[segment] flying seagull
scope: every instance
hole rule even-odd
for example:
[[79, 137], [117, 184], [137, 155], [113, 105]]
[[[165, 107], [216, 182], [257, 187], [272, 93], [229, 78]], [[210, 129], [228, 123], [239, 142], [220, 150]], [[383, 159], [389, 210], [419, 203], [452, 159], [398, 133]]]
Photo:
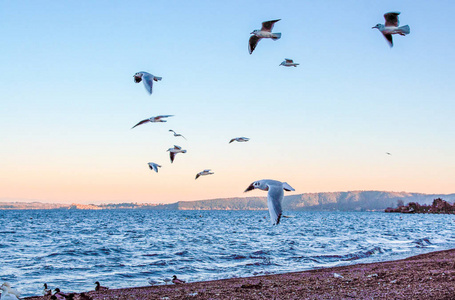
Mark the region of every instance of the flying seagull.
[[201, 176], [207, 175], [211, 175], [214, 174], [210, 169], [206, 169], [198, 173], [197, 174], [195, 178], [196, 179], [197, 179]]
[[254, 189], [260, 189], [268, 192], [267, 200], [269, 212], [271, 219], [272, 225], [278, 225], [280, 221], [282, 214], [282, 208], [281, 203], [283, 199], [284, 195], [284, 190], [289, 191], [296, 191], [287, 183], [274, 180], [265, 179], [259, 180], [252, 183], [250, 185], [245, 191], [246, 192], [250, 191]]
[[387, 155], [393, 155], [389, 152], [386, 152]]
[[179, 136], [184, 138], [186, 141], [186, 138], [181, 134], [176, 133], [174, 130], [170, 129], [169, 132], [173, 132], [173, 133], [175, 137], [179, 137]]
[[151, 162], [148, 163], [149, 168], [157, 173], [158, 173], [158, 168], [161, 168], [162, 166], [158, 164]]
[[298, 64], [299, 66], [299, 63], [294, 63], [292, 59], [285, 58], [285, 61], [281, 62], [281, 64], [279, 66], [283, 65], [282, 66], [290, 67], [292, 66], [297, 67]]
[[172, 283], [173, 282], [175, 284], [183, 284], [186, 282], [182, 280], [181, 280], [176, 277], [176, 275], [173, 275]]
[[270, 38], [274, 40], [277, 40], [281, 38], [281, 33], [273, 33], [271, 32], [275, 23], [281, 20], [282, 19], [276, 19], [278, 20], [273, 20], [262, 22], [262, 27], [259, 31], [258, 28], [249, 34], [254, 34], [250, 37], [249, 42], [249, 53], [252, 54], [256, 47], [258, 42], [263, 38]]
[[393, 43], [392, 34], [399, 34], [403, 36], [410, 33], [410, 27], [407, 25], [399, 27], [398, 28], [399, 24], [398, 16], [401, 12], [391, 12], [384, 14], [385, 21], [385, 25], [381, 24], [379, 24], [375, 25], [372, 29], [377, 28], [384, 36], [388, 42], [390, 47], [393, 47]]
[[132, 129], [138, 126], [149, 122], [153, 123], [158, 122], [167, 122], [167, 120], [163, 120], [163, 118], [166, 118], [174, 116], [172, 115], [160, 115], [158, 116], [154, 116], [147, 119], [145, 119], [141, 121], [135, 125], [130, 129]]
[[246, 142], [250, 140], [250, 138], [242, 137], [239, 137], [231, 139], [229, 143], [231, 143], [235, 141], [240, 142]]
[[188, 151], [186, 150], [182, 150], [182, 148], [180, 146], [174, 145], [174, 148], [168, 148], [170, 149], [166, 150], [170, 152], [170, 159], [172, 164], [175, 158], [176, 154], [181, 153], [185, 153]]
[[158, 77], [151, 74], [147, 72], [141, 71], [142, 72], [138, 72], [133, 76], [136, 83], [141, 83], [139, 82], [143, 81], [145, 87], [149, 94], [152, 94], [153, 82], [154, 81], [161, 81], [162, 79], [162, 77]]

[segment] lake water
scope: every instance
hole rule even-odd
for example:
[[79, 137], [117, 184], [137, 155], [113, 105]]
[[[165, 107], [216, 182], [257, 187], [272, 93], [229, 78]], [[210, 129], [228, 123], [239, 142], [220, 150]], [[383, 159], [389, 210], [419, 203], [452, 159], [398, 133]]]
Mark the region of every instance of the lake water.
[[170, 278], [174, 274], [187, 282], [298, 271], [331, 266], [399, 259], [432, 251], [455, 248], [455, 215], [427, 215], [393, 214], [366, 212], [286, 212], [293, 218], [283, 218], [279, 226], [270, 226], [268, 211], [171, 211], [137, 210], [86, 211], [70, 210], [27, 210], [23, 211], [0, 211], [0, 282], [8, 281], [25, 296], [41, 294], [44, 281], [52, 288], [59, 287], [64, 292], [93, 290], [95, 281], [100, 281], [102, 285], [114, 288], [149, 285], [148, 278], [164, 284], [162, 278]]

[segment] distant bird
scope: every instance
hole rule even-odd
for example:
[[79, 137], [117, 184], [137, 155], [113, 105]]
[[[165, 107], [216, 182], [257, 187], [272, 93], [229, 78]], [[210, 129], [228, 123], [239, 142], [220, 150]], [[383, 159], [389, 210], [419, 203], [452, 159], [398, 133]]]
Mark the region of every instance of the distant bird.
[[153, 123], [158, 122], [167, 122], [167, 120], [163, 120], [163, 118], [166, 118], [174, 116], [172, 115], [160, 115], [158, 116], [154, 116], [147, 119], [145, 119], [141, 121], [135, 125], [130, 129], [132, 129], [138, 126], [149, 122]]
[[151, 170], [153, 170], [158, 173], [158, 168], [161, 168], [162, 166], [152, 162], [149, 162], [148, 165]]
[[282, 214], [282, 207], [281, 203], [283, 199], [284, 195], [284, 190], [289, 191], [294, 191], [295, 189], [291, 187], [288, 183], [274, 180], [264, 179], [251, 183], [250, 186], [244, 191], [246, 192], [250, 191], [254, 189], [260, 189], [268, 192], [267, 202], [272, 224], [274, 225], [278, 225], [280, 221]]
[[44, 283], [43, 288], [43, 294], [44, 296], [48, 296], [52, 295], [52, 290], [48, 288], [47, 283]]
[[407, 25], [399, 27], [398, 28], [399, 23], [398, 16], [401, 12], [390, 12], [385, 14], [384, 15], [385, 21], [385, 25], [381, 24], [379, 24], [375, 25], [372, 29], [377, 28], [384, 36], [388, 42], [390, 47], [393, 47], [393, 43], [392, 34], [398, 34], [404, 36], [410, 33], [410, 27]]
[[263, 38], [270, 38], [274, 40], [277, 40], [281, 38], [281, 33], [273, 33], [271, 32], [275, 23], [281, 20], [282, 19], [278, 19], [276, 20], [272, 20], [263, 22], [262, 24], [262, 28], [258, 31], [257, 29], [250, 33], [250, 34], [254, 34], [250, 37], [249, 42], [249, 53], [252, 54], [256, 47], [258, 42]]
[[6, 288], [8, 294], [16, 296], [18, 298], [20, 297], [21, 293], [17, 291], [18, 290], [12, 288], [10, 283], [8, 282], [4, 282], [1, 286], [1, 287], [5, 287], [5, 290]]
[[385, 153], [388, 155], [393, 155], [391, 153], [387, 152]]
[[170, 159], [172, 164], [175, 158], [176, 154], [181, 153], [185, 153], [188, 151], [186, 150], [182, 150], [182, 148], [180, 146], [174, 145], [174, 148], [168, 148], [170, 149], [166, 150], [170, 152]]
[[185, 281], [178, 279], [176, 275], [173, 275], [172, 283], [173, 282], [175, 284], [182, 284], [186, 283]]
[[246, 142], [250, 140], [250, 138], [242, 137], [239, 137], [231, 139], [229, 143], [231, 143], [235, 141], [240, 142]]
[[101, 286], [99, 282], [97, 280], [95, 283], [96, 287], [95, 285], [95, 291], [105, 291], [109, 289], [108, 287]]
[[292, 59], [285, 58], [285, 61], [281, 62], [282, 63], [278, 66], [284, 65], [282, 66], [290, 67], [292, 66], [297, 67], [298, 64], [299, 66], [299, 63], [294, 63]]
[[147, 72], [141, 71], [142, 72], [138, 72], [133, 76], [136, 83], [140, 83], [142, 80], [144, 84], [144, 86], [149, 93], [150, 94], [152, 94], [153, 82], [154, 81], [161, 81], [162, 79], [162, 77], [158, 77], [151, 74]]
[[173, 132], [173, 133], [175, 137], [179, 137], [179, 136], [184, 138], [186, 141], [186, 138], [181, 134], [176, 133], [174, 130], [170, 129], [169, 132]]
[[172, 279], [168, 278], [163, 278], [163, 280], [166, 284], [172, 281]]
[[195, 178], [196, 179], [197, 179], [201, 176], [210, 175], [214, 174], [210, 169], [206, 169], [198, 173], [197, 174]]
[[2, 285], [0, 288], [0, 290], [3, 292], [0, 294], [0, 298], [3, 300], [18, 300], [19, 298], [19, 297], [12, 293], [10, 293], [7, 286]]

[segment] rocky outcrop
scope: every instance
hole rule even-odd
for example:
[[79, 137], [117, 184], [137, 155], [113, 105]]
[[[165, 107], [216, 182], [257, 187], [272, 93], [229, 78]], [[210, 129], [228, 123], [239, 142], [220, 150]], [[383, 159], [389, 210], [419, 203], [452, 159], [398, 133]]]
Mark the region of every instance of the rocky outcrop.
[[455, 214], [455, 204], [451, 204], [440, 198], [436, 198], [438, 199], [434, 199], [432, 205], [422, 205], [415, 202], [411, 202], [404, 206], [400, 206], [397, 208], [387, 208], [384, 212], [393, 213], [421, 213], [444, 214]]

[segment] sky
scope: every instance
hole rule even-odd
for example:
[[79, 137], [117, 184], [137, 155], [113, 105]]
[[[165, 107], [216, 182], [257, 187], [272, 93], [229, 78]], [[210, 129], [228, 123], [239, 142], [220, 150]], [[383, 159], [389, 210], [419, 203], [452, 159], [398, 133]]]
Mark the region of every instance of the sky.
[[[0, 1], [0, 92], [0, 201], [34, 201], [64, 203], [116, 203], [121, 202], [160, 203], [230, 197], [265, 196], [263, 191], [242, 192], [252, 181], [268, 178], [288, 182], [296, 191], [288, 194], [358, 190], [377, 190], [431, 193], [455, 193], [455, 36], [452, 25], [455, 5], [453, 1], [183, 1], [6, 1]], [[383, 13], [400, 10], [400, 23], [411, 27], [409, 36], [394, 36], [394, 48], [390, 47], [374, 25], [384, 22]], [[272, 32], [282, 32], [281, 40], [261, 40], [251, 56], [248, 52], [249, 32], [261, 28], [261, 22], [280, 18]], [[163, 77], [149, 96], [142, 84], [134, 83], [133, 76], [139, 70]], [[147, 124], [131, 129], [140, 120], [163, 114], [175, 115], [165, 123]], [[172, 165], [166, 150], [177, 144], [189, 152], [177, 155]], [[300, 64], [296, 69], [279, 66], [286, 57]], [[239, 136], [250, 137], [250, 142], [228, 144], [230, 139]], [[197, 172], [210, 168], [215, 174], [194, 179]], [[148, 161], [163, 165], [158, 173], [152, 172], [147, 165]], [[169, 128], [183, 134], [188, 140], [173, 136]]]

